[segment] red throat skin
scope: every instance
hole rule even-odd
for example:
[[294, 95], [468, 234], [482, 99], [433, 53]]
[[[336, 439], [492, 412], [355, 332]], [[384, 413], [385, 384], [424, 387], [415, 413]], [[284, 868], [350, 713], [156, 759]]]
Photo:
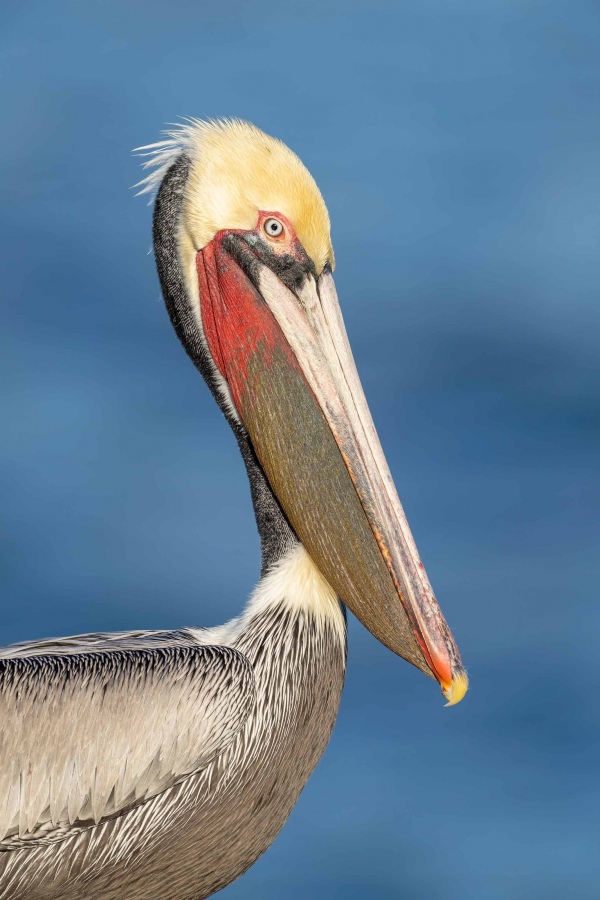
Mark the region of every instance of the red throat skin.
[[301, 372], [300, 367], [274, 317], [263, 299], [231, 256], [223, 250], [218, 234], [205, 248], [198, 252], [196, 259], [202, 321], [209, 350], [221, 374], [228, 384], [237, 410], [242, 409], [242, 394], [247, 389], [250, 361], [260, 347], [262, 359], [268, 366], [273, 350], [277, 348], [285, 353], [291, 365]]

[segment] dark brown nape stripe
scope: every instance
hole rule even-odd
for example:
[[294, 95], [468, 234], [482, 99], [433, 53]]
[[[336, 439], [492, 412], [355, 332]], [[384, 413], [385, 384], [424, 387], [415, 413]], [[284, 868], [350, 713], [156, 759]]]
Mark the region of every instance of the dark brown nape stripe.
[[177, 236], [182, 214], [185, 189], [192, 161], [183, 153], [169, 169], [163, 179], [155, 201], [153, 220], [154, 254], [163, 297], [174, 329], [191, 360], [203, 376], [217, 403], [234, 432], [247, 470], [255, 516], [261, 541], [261, 575], [265, 574], [298, 540], [272, 491], [253, 449], [248, 433], [232, 415], [220, 394], [211, 359], [184, 283], [179, 257]]

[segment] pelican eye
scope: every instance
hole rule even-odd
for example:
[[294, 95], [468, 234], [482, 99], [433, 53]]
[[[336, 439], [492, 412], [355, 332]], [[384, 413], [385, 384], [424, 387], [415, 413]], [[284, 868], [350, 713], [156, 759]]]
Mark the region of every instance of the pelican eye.
[[263, 230], [268, 237], [275, 238], [279, 237], [283, 234], [284, 228], [283, 223], [279, 220], [273, 217], [269, 217], [263, 224]]

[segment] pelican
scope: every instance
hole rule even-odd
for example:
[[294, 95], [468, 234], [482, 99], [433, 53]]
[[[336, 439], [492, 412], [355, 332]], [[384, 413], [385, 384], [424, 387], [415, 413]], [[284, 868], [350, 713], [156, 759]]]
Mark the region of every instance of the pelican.
[[153, 223], [154, 252], [163, 295], [174, 329], [233, 430], [247, 470], [262, 551], [261, 579], [240, 617], [221, 627], [91, 634], [17, 644], [0, 650], [0, 899], [195, 900], [208, 897], [240, 876], [273, 843], [328, 742], [337, 714], [346, 666], [346, 605], [381, 643], [437, 681], [449, 705], [460, 701], [468, 688], [466, 674], [417, 552], [367, 406], [346, 335], [332, 277], [334, 262], [327, 208], [311, 175], [289, 147], [244, 121], [189, 121], [145, 149], [147, 172], [141, 190], [156, 193]]

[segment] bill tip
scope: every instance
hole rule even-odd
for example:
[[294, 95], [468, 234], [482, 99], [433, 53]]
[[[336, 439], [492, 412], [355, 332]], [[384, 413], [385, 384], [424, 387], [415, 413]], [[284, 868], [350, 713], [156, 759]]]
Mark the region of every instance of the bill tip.
[[446, 706], [452, 706], [458, 704], [464, 697], [467, 692], [469, 685], [468, 677], [466, 671], [462, 668], [456, 668], [453, 673], [452, 681], [447, 688], [442, 688], [443, 695], [447, 701]]

